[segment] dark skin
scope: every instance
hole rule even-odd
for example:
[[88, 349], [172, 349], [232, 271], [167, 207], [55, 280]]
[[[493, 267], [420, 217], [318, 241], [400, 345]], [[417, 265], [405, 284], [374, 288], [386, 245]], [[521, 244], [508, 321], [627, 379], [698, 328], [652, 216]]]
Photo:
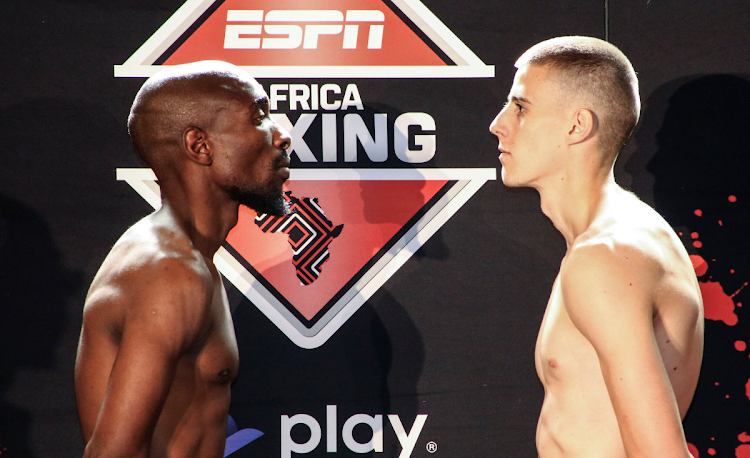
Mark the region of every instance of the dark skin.
[[85, 457], [223, 457], [231, 384], [238, 372], [239, 360], [233, 325], [221, 278], [211, 259], [238, 220], [237, 191], [281, 198], [282, 186], [288, 175], [290, 136], [268, 116], [267, 98], [261, 86], [242, 71], [223, 63], [198, 63], [173, 69], [166, 75], [148, 80], [135, 102], [130, 122], [131, 136], [140, 155], [155, 169], [161, 187], [162, 207], [130, 228], [114, 246], [94, 279], [86, 299], [83, 324], [76, 363], [76, 396], [86, 445]]

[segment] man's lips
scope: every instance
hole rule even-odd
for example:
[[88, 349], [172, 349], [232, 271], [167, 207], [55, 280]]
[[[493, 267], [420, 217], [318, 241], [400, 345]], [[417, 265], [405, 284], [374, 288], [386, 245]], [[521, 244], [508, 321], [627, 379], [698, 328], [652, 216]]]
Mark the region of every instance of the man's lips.
[[276, 169], [279, 174], [285, 179], [289, 179], [290, 173], [289, 169], [290, 165], [290, 160], [288, 156], [282, 159], [283, 160], [278, 161]]

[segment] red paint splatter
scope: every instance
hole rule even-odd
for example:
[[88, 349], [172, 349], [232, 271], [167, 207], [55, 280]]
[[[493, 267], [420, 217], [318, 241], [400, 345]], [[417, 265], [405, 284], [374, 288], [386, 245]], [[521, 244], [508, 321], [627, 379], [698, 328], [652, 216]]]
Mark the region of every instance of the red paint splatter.
[[697, 232], [693, 232], [690, 234], [692, 239], [698, 239], [699, 237], [699, 233]]
[[718, 220], [718, 224], [719, 226], [723, 226], [723, 224], [722, 220]]
[[735, 453], [736, 458], [750, 458], [750, 444], [742, 444], [736, 448]]
[[737, 197], [733, 195], [730, 195], [728, 198], [729, 202], [733, 202], [733, 203], [737, 201]]
[[742, 442], [745, 443], [750, 442], [750, 434], [749, 436], [747, 432], [743, 432], [738, 435], [738, 439]]
[[678, 232], [678, 235], [681, 236], [683, 235], [683, 232]]
[[[737, 291], [730, 296], [732, 298], [734, 298], [744, 287], [748, 285], [748, 282], [745, 282]], [[740, 305], [741, 307], [741, 304]]]
[[710, 320], [721, 321], [730, 326], [737, 325], [738, 318], [734, 311], [735, 305], [731, 297], [724, 292], [721, 286], [718, 282], [707, 281], [699, 283], [701, 289], [704, 305], [705, 318]]
[[733, 274], [735, 273], [735, 270], [734, 269], [730, 269], [730, 273]]
[[703, 246], [702, 243], [702, 242], [696, 240], [696, 241], [693, 242], [693, 246], [696, 248], [701, 248]]
[[750, 379], [749, 379], [745, 386], [746, 390], [746, 395], [749, 400], [750, 400]]
[[728, 395], [725, 395], [725, 398], [728, 399], [730, 398], [730, 395], [726, 394]]
[[719, 386], [719, 382], [715, 382], [715, 386]]
[[737, 302], [736, 305], [736, 307], [742, 307], [742, 303], [741, 302]]
[[747, 344], [743, 341], [739, 341], [739, 340], [735, 342], [735, 348], [739, 351], [745, 351], [747, 348]]
[[702, 210], [698, 209], [697, 208], [694, 212], [695, 215], [699, 217], [701, 217], [703, 213]]
[[713, 456], [717, 454], [716, 453], [715, 449], [711, 448], [708, 449], [708, 454]]
[[697, 276], [699, 277], [704, 275], [708, 269], [708, 265], [706, 261], [700, 256], [696, 255], [690, 255], [690, 259]]
[[689, 443], [687, 443], [687, 444], [689, 451], [694, 458], [699, 458], [699, 454], [698, 450], [693, 444]]

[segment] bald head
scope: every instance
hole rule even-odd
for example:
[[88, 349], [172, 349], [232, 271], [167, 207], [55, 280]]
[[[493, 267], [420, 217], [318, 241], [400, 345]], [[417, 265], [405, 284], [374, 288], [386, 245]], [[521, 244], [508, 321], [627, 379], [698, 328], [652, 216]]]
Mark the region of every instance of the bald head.
[[581, 108], [587, 108], [593, 112], [598, 122], [598, 145], [607, 157], [614, 158], [619, 152], [631, 134], [638, 120], [640, 111], [640, 101], [637, 78], [631, 63], [621, 51], [606, 41], [588, 37], [571, 36], [551, 39], [540, 43], [527, 50], [518, 60], [515, 65], [518, 69], [530, 65], [550, 68], [554, 77], [558, 82], [563, 102], [582, 104]]
[[190, 127], [196, 127], [202, 130], [210, 130], [217, 118], [218, 114], [239, 97], [246, 97], [253, 94], [264, 94], [257, 82], [244, 71], [233, 65], [219, 61], [204, 61], [195, 63], [170, 67], [149, 78], [137, 93], [129, 115], [128, 126], [130, 136], [136, 151], [143, 160], [159, 174], [176, 167], [182, 157], [179, 153], [184, 132]]

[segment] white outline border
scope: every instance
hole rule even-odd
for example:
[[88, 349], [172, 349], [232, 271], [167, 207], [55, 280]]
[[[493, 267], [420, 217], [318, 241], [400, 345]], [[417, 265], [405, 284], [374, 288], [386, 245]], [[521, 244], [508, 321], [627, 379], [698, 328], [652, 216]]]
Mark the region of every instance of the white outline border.
[[[393, 4], [397, 7], [435, 43], [457, 65], [451, 66], [242, 66], [246, 71], [256, 78], [360, 78], [364, 79], [415, 78], [494, 78], [494, 66], [486, 65], [446, 26], [419, 0], [392, 0]], [[114, 65], [114, 77], [150, 77], [166, 66], [154, 65], [153, 64], [208, 8], [218, 0], [187, 0], [148, 40], [121, 65]]]
[[[373, 266], [377, 271], [362, 284], [358, 281], [342, 299], [355, 288], [359, 290], [343, 304], [330, 310], [319, 322], [324, 322], [322, 326], [314, 326], [311, 330], [314, 334], [305, 336], [289, 319], [298, 320], [286, 309], [280, 310], [270, 303], [262, 293], [265, 289], [255, 277], [249, 272], [223, 247], [215, 254], [214, 262], [218, 270], [236, 287], [270, 320], [293, 342], [301, 348], [314, 349], [324, 344], [385, 282], [480, 189], [487, 181], [496, 180], [496, 168], [468, 168], [464, 169], [292, 169], [290, 178], [297, 181], [360, 180], [444, 180], [458, 181], [459, 190], [435, 212], [428, 212], [413, 227], [422, 227], [415, 232], [410, 230], [397, 242], [396, 246], [401, 246], [395, 254], [383, 264]], [[151, 169], [118, 168], [116, 172], [117, 180], [126, 182], [155, 209], [159, 207], [161, 200], [156, 177]]]

